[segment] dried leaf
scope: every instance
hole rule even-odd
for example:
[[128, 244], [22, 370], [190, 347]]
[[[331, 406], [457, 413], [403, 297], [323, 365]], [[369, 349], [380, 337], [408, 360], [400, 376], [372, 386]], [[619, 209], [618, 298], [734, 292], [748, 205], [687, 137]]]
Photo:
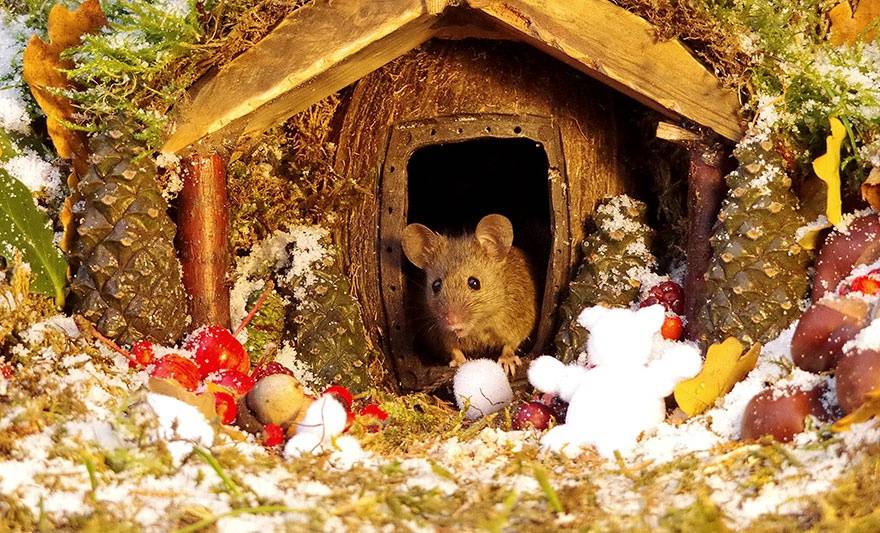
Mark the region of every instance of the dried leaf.
[[840, 432], [847, 431], [852, 424], [865, 422], [875, 417], [880, 417], [880, 389], [877, 389], [867, 394], [867, 398], [863, 404], [853, 412], [837, 421], [832, 427], [833, 431]]
[[[56, 4], [50, 12], [48, 20], [49, 44], [36, 36], [32, 36], [23, 54], [23, 76], [37, 102], [47, 117], [47, 129], [58, 155], [62, 158], [71, 160], [75, 171], [68, 177], [68, 186], [74, 191], [78, 181], [77, 176], [84, 175], [87, 169], [88, 147], [84, 133], [66, 128], [61, 121], [72, 121], [74, 108], [69, 99], [57, 94], [51, 94], [48, 89], [67, 89], [73, 85], [62, 70], [73, 68], [72, 60], [62, 60], [60, 56], [64, 50], [79, 45], [83, 35], [95, 32], [108, 22], [97, 0], [85, 0], [76, 11], [71, 12], [63, 4]], [[60, 215], [64, 233], [60, 248], [68, 252], [74, 239], [72, 207], [77, 200], [72, 194], [66, 199]]]
[[63, 70], [73, 68], [72, 60], [62, 60], [60, 56], [64, 50], [79, 45], [83, 35], [94, 32], [108, 22], [97, 0], [85, 0], [76, 11], [71, 12], [64, 5], [56, 4], [51, 10], [48, 20], [49, 44], [36, 36], [32, 36], [24, 52], [23, 59], [23, 75], [34, 97], [47, 116], [47, 125], [49, 134], [60, 157], [73, 160], [78, 172], [82, 174], [85, 170], [87, 151], [85, 137], [82, 133], [70, 130], [63, 126], [61, 121], [72, 121], [74, 108], [70, 100], [60, 95], [50, 93], [46, 88], [59, 89], [71, 88], [71, 84]]
[[703, 412], [713, 405], [716, 399], [728, 393], [736, 383], [745, 377], [754, 367], [762, 346], [756, 342], [745, 354], [743, 344], [734, 337], [729, 337], [722, 343], [715, 343], [709, 347], [703, 367], [699, 374], [693, 378], [681, 382], [674, 388], [674, 396], [680, 408], [691, 417]]
[[189, 404], [195, 407], [210, 421], [215, 421], [218, 417], [215, 408], [215, 404], [214, 393], [209, 391], [199, 395], [189, 392], [174, 380], [150, 377], [148, 383], [148, 390], [155, 393], [169, 396]]
[[[75, 227], [74, 223], [75, 219], [73, 208], [78, 199], [79, 195], [74, 192], [68, 195], [63, 204], [58, 216], [61, 224], [64, 230], [61, 241], [59, 243], [59, 248], [66, 253], [71, 251], [76, 237]], [[75, 191], [79, 181], [75, 170], [71, 171], [67, 179], [67, 184], [70, 191]]]
[[876, 211], [880, 211], [880, 167], [874, 167], [867, 178], [863, 183], [860, 190], [862, 198]]
[[859, 39], [869, 42], [873, 39], [876, 33], [874, 30], [865, 31], [870, 24], [880, 16], [880, 0], [860, 0], [855, 13], [852, 12], [849, 0], [844, 0], [827, 12], [831, 23], [831, 33], [830, 40], [834, 45], [850, 44]]
[[835, 117], [828, 117], [831, 129], [831, 135], [826, 138], [827, 152], [813, 160], [813, 168], [817, 176], [827, 184], [826, 216], [831, 224], [838, 225], [842, 219], [842, 210], [840, 176], [840, 165], [841, 161], [840, 154], [843, 141], [846, 135], [846, 130], [842, 122]]

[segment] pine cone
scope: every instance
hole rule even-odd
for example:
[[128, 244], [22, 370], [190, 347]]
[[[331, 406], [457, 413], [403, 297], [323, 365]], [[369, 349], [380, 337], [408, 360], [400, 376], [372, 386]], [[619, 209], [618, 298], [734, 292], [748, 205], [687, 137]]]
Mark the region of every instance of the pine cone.
[[706, 302], [701, 309], [699, 316], [706, 329], [705, 342], [718, 342], [732, 335], [747, 343], [767, 341], [775, 337], [800, 314], [799, 304], [807, 291], [807, 268], [811, 258], [810, 253], [800, 247], [795, 240], [795, 231], [805, 223], [798, 211], [798, 200], [790, 188], [791, 182], [785, 171], [785, 163], [781, 156], [772, 150], [772, 143], [752, 142], [738, 146], [735, 154], [740, 163], [739, 167], [726, 177], [729, 188], [728, 197], [724, 200], [712, 240], [714, 255], [707, 273]]
[[122, 343], [130, 343], [143, 339], [166, 344], [175, 342], [183, 333], [188, 323], [185, 293], [181, 280], [180, 267], [173, 244], [175, 226], [166, 213], [168, 206], [155, 182], [156, 168], [148, 156], [135, 161], [136, 150], [129, 144], [132, 137], [116, 131], [114, 137], [103, 135], [93, 138], [90, 143], [93, 163], [78, 185], [78, 191], [84, 202], [70, 259], [74, 276], [71, 286], [71, 309], [93, 322], [101, 333]]
[[626, 307], [638, 296], [640, 285], [640, 276], [656, 267], [656, 259], [651, 252], [652, 230], [646, 223], [646, 205], [625, 195], [615, 197], [603, 199], [597, 206], [594, 221], [596, 229], [582, 242], [583, 262], [569, 286], [569, 293], [559, 308], [560, 318], [560, 327], [554, 342], [558, 358], [567, 363], [577, 358], [587, 341], [587, 331], [578, 324], [576, 319], [584, 308], [600, 304], [612, 307]]
[[[368, 339], [358, 303], [350, 294], [350, 285], [342, 269], [341, 261], [331, 255], [318, 264], [311, 266], [312, 280], [290, 279], [285, 285], [279, 285], [279, 292], [286, 295], [293, 303], [288, 312], [286, 334], [296, 349], [298, 359], [306, 363], [315, 379], [309, 385], [315, 390], [321, 390], [332, 384], [344, 385], [354, 392], [366, 391], [373, 383], [370, 373], [370, 364], [377, 356]], [[289, 249], [292, 256], [296, 255], [296, 249]]]

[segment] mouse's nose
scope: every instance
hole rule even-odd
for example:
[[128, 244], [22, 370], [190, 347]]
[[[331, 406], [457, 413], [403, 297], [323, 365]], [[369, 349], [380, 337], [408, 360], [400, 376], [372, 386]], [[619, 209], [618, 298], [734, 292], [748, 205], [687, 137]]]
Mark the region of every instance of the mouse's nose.
[[444, 317], [447, 325], [448, 329], [455, 333], [462, 331], [465, 327], [464, 322], [459, 314], [454, 312], [447, 312]]

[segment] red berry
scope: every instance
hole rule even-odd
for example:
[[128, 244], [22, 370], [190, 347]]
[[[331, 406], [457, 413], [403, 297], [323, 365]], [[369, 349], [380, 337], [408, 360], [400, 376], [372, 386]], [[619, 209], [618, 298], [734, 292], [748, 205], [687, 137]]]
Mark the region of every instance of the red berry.
[[684, 298], [682, 286], [672, 281], [664, 281], [652, 287], [649, 291], [645, 299], [641, 302], [640, 307], [646, 307], [650, 305], [661, 304], [666, 310], [681, 315], [684, 311]]
[[179, 355], [174, 354], [170, 354], [162, 357], [156, 362], [150, 375], [157, 378], [171, 379], [177, 382], [186, 389], [190, 391], [196, 390], [199, 386], [201, 379], [200, 371], [194, 362]]
[[537, 430], [544, 430], [548, 427], [553, 415], [549, 407], [539, 402], [534, 401], [530, 402], [524, 402], [519, 405], [513, 417], [512, 424], [514, 430], [522, 430], [531, 427]]
[[865, 276], [860, 276], [854, 279], [851, 284], [851, 292], [859, 292], [871, 296], [880, 293], [880, 276], [869, 275]]
[[554, 394], [547, 393], [542, 395], [539, 401], [550, 409], [556, 420], [560, 422], [564, 421], [566, 416], [569, 405], [568, 402], [563, 401], [560, 397]]
[[223, 424], [230, 424], [234, 422], [237, 416], [237, 407], [236, 402], [232, 395], [224, 392], [214, 392], [215, 405], [215, 409]]
[[11, 379], [14, 375], [14, 370], [12, 366], [8, 363], [0, 363], [0, 374], [6, 379]]
[[210, 375], [206, 380], [209, 390], [215, 390], [226, 391], [235, 397], [239, 398], [245, 395], [252, 389], [255, 384], [255, 379], [248, 375], [237, 370], [225, 369]]
[[250, 362], [246, 352], [241, 344], [228, 329], [218, 326], [206, 326], [195, 331], [186, 341], [185, 348], [194, 351], [194, 360], [201, 371], [202, 377], [222, 369], [231, 369], [246, 373], [250, 370]]
[[155, 354], [152, 343], [145, 340], [141, 340], [132, 345], [129, 351], [134, 359], [129, 359], [129, 368], [143, 368], [152, 363], [155, 359]]
[[[365, 406], [359, 411], [358, 416], [365, 417], [373, 418], [380, 422], [384, 422], [389, 416], [378, 404], [370, 403]], [[377, 424], [368, 424], [366, 427], [369, 432], [377, 432], [381, 427]]]
[[642, 300], [639, 305], [640, 308], [648, 307], [650, 306], [660, 304], [655, 296], [649, 294], [649, 295], [645, 297], [646, 298]]
[[271, 447], [277, 446], [283, 444], [284, 440], [284, 431], [282, 427], [276, 424], [265, 424], [263, 428], [264, 435], [263, 442], [264, 446]]
[[280, 373], [289, 375], [295, 377], [293, 371], [281, 364], [275, 361], [259, 365], [252, 371], [251, 376], [256, 382], [266, 376]]
[[350, 391], [346, 387], [338, 385], [333, 385], [325, 390], [321, 395], [330, 394], [337, 400], [348, 410], [350, 410], [353, 402], [353, 397]]
[[681, 318], [673, 315], [674, 316], [666, 316], [660, 331], [663, 338], [669, 340], [678, 340], [681, 338], [683, 330], [683, 324]]

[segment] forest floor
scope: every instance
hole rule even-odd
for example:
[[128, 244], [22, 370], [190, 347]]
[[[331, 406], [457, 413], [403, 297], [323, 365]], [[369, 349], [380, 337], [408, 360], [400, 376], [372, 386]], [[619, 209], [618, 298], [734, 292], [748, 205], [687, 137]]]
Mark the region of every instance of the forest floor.
[[835, 435], [826, 427], [813, 427], [789, 444], [732, 441], [743, 404], [756, 384], [772, 378], [772, 367], [793, 371], [784, 362], [791, 327], [777, 342], [766, 345], [755, 371], [711, 411], [680, 424], [665, 423], [643, 437], [635, 453], [610, 462], [589, 451], [574, 458], [541, 452], [539, 432], [511, 430], [509, 409], [470, 423], [451, 405], [427, 395], [396, 396], [378, 391], [370, 394], [391, 416], [380, 432], [371, 433], [356, 425], [351, 432], [361, 443], [324, 454], [285, 458], [280, 449], [268, 449], [235, 428], [209, 423], [194, 411], [169, 413], [155, 393], [147, 391], [147, 373], [131, 370], [126, 359], [87, 338], [71, 318], [59, 315], [30, 327], [13, 350], [22, 362], [0, 388], [0, 522], [4, 530], [27, 531], [52, 529], [157, 531], [382, 530], [651, 530], [684, 531], [829, 529], [876, 530], [880, 522], [880, 430], [875, 420]]

